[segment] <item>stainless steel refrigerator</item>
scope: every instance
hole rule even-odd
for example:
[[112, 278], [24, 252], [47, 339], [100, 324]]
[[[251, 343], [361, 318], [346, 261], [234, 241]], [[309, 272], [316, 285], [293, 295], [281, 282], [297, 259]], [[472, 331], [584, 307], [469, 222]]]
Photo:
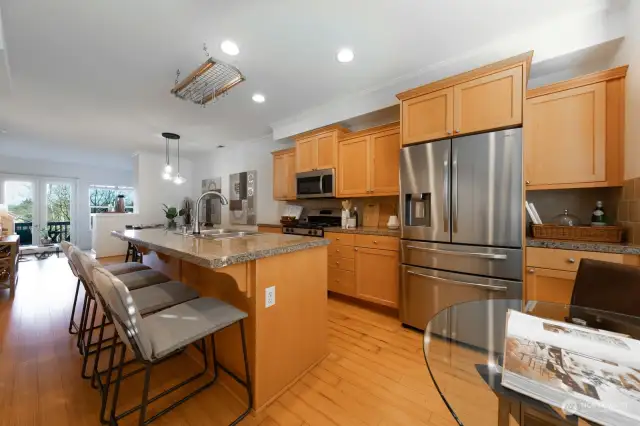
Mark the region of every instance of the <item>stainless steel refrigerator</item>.
[[[402, 241], [401, 292], [400, 316], [403, 323], [424, 330], [430, 319], [441, 310], [453, 305], [467, 301], [486, 299], [522, 299], [522, 208], [523, 198], [522, 129], [510, 129], [405, 147], [400, 153], [400, 208]], [[490, 331], [501, 324], [486, 325], [479, 318], [487, 317], [486, 313], [477, 312], [476, 329], [467, 325], [475, 322], [464, 321], [464, 328], [456, 315], [432, 326], [439, 330], [439, 334], [477, 346]]]

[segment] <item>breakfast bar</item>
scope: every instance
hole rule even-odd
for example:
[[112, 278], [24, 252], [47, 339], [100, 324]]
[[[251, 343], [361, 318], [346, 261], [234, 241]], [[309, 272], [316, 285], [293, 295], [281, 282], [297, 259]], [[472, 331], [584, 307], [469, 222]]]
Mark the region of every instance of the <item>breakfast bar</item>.
[[[143, 263], [196, 289], [202, 297], [213, 297], [233, 305], [248, 314], [245, 324], [255, 410], [259, 411], [283, 392], [307, 371], [328, 355], [327, 328], [327, 247], [329, 240], [311, 237], [216, 230], [196, 236], [163, 229], [144, 229], [140, 230], [112, 231], [113, 236], [133, 244], [143, 256]], [[244, 369], [239, 330], [235, 326], [221, 331], [216, 336], [217, 359], [244, 380]], [[223, 373], [219, 381], [242, 401], [246, 401], [245, 392], [230, 376]]]

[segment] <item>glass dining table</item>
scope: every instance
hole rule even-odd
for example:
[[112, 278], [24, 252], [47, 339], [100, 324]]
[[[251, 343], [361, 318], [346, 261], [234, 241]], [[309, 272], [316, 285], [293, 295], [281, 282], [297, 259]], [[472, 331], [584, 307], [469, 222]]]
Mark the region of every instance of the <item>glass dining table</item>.
[[635, 339], [640, 339], [640, 318], [582, 307], [555, 303], [530, 301], [524, 307], [521, 300], [492, 299], [458, 304], [441, 311], [431, 319], [424, 333], [424, 354], [429, 372], [441, 397], [457, 424], [467, 426], [494, 426], [589, 425], [594, 424], [572, 414], [571, 407], [555, 407], [501, 386], [507, 311], [511, 309], [542, 318], [586, 326], [603, 330], [625, 334]]

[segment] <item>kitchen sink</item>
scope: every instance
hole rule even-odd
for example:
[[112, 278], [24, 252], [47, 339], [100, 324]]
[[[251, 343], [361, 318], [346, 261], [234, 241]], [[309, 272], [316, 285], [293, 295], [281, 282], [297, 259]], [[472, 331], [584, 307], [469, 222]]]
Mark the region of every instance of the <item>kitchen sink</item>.
[[201, 230], [200, 234], [194, 234], [190, 231], [186, 232], [176, 232], [177, 234], [196, 238], [205, 239], [214, 239], [212, 240], [222, 239], [239, 238], [259, 234], [259, 232], [255, 231], [243, 231], [231, 229], [208, 229], [206, 230]]

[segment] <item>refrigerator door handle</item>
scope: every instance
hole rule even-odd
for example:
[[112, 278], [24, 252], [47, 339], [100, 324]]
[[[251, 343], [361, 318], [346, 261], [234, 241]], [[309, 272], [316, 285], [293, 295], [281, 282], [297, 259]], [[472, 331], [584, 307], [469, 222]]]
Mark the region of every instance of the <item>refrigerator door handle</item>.
[[451, 279], [438, 277], [430, 275], [422, 274], [410, 270], [406, 272], [409, 273], [408, 274], [441, 281], [445, 281], [453, 284], [483, 288], [489, 290], [505, 292], [507, 291], [507, 287], [490, 285], [485, 284], [473, 283], [466, 282], [454, 280]]
[[452, 217], [452, 232], [455, 233], [457, 232], [458, 224], [458, 150], [454, 146], [453, 150], [452, 163], [452, 202]]
[[444, 232], [449, 232], [449, 218], [450, 214], [449, 209], [449, 161], [449, 150], [446, 150], [443, 161], [443, 212]]
[[508, 255], [504, 254], [477, 253], [473, 252], [462, 252], [446, 250], [431, 248], [420, 247], [416, 246], [408, 245], [406, 247], [407, 249], [425, 251], [437, 253], [442, 254], [459, 256], [476, 257], [492, 260], [506, 260]]

